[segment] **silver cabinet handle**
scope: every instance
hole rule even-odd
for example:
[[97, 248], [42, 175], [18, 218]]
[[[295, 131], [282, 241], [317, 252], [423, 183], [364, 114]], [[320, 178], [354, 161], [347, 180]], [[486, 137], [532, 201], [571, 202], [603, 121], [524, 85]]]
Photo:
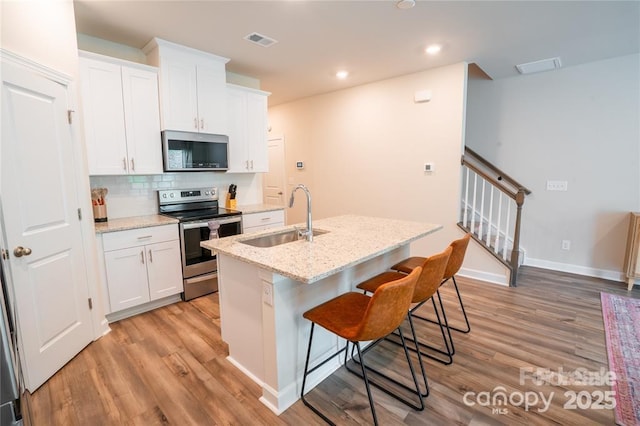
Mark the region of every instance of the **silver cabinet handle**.
[[254, 166], [253, 164], [253, 160], [250, 161], [251, 166], [251, 170], [253, 170]]
[[148, 252], [149, 254], [149, 262], [153, 262], [152, 254], [152, 250], [150, 248]]
[[142, 250], [140, 253], [141, 258], [141, 262], [142, 264], [146, 263], [144, 261], [144, 253]]
[[194, 118], [194, 128], [197, 129], [198, 129], [198, 122], [197, 118]]
[[145, 236], [140, 236], [136, 238], [139, 240], [147, 239], [152, 237], [152, 235], [143, 235]]
[[123, 157], [123, 170], [127, 171], [125, 170], [127, 170], [127, 162], [125, 157]]
[[200, 128], [203, 129], [204, 129], [204, 119], [201, 118], [200, 123]]
[[245, 161], [246, 165], [246, 169], [249, 170], [249, 161], [247, 160]]
[[135, 171], [135, 165], [133, 157], [131, 160], [131, 170], [134, 171]]

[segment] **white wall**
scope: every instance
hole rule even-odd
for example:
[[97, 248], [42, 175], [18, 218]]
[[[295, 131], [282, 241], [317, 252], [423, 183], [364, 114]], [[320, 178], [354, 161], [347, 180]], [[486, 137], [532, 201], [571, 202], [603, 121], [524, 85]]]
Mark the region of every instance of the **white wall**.
[[75, 23], [72, 1], [58, 0], [35, 0], [31, 1], [0, 1], [1, 19], [0, 40], [2, 47], [24, 57], [73, 77], [78, 75]]
[[[462, 63], [390, 79], [276, 106], [269, 109], [269, 120], [273, 134], [285, 136], [286, 173], [289, 178], [288, 193], [294, 184], [303, 183], [311, 188], [314, 219], [350, 213], [444, 224], [445, 229], [413, 244], [412, 252], [417, 255], [428, 255], [444, 249], [450, 241], [463, 235], [456, 225], [459, 210], [460, 164], [463, 142], [467, 65]], [[504, 270], [494, 261], [471, 249], [464, 266], [499, 273]], [[304, 222], [306, 205], [302, 194], [288, 214], [288, 223]], [[414, 92], [425, 89], [432, 90], [432, 101], [424, 103], [414, 103]], [[429, 174], [422, 171], [425, 162], [435, 162], [435, 171]], [[295, 161], [305, 161], [305, 168], [302, 172], [295, 169]]]
[[[493, 81], [473, 80], [469, 82], [466, 139], [468, 145], [533, 191], [524, 203], [522, 245], [526, 251], [528, 264], [619, 280], [623, 265], [629, 211], [640, 211], [640, 59], [638, 55], [631, 55], [548, 72]], [[568, 192], [546, 192], [546, 180], [568, 180]], [[561, 240], [571, 240], [571, 251], [561, 251]]]

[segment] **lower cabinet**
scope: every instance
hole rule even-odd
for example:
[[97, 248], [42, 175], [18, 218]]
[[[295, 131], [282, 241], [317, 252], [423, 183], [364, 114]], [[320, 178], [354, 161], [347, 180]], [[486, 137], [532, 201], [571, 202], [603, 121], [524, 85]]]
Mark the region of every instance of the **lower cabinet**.
[[110, 309], [110, 313], [130, 308], [183, 292], [180, 248], [177, 225], [164, 225], [155, 227], [113, 232], [103, 235], [104, 264], [105, 268]]
[[284, 210], [274, 210], [265, 212], [242, 214], [243, 226], [243, 233], [250, 233], [276, 227], [284, 226]]

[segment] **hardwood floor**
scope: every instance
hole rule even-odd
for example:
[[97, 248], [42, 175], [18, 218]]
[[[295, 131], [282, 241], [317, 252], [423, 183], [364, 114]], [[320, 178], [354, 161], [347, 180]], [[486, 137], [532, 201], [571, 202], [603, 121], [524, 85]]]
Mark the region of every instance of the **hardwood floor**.
[[[538, 385], [533, 380], [534, 369], [546, 369], [570, 377], [580, 367], [594, 373], [608, 368], [599, 291], [640, 298], [640, 288], [627, 293], [625, 284], [525, 267], [519, 275], [519, 288], [509, 288], [486, 284], [461, 277], [458, 281], [472, 326], [471, 334], [453, 333], [456, 351], [453, 364], [448, 366], [427, 359], [425, 365], [431, 389], [424, 412], [415, 411], [374, 389], [374, 398], [381, 425], [482, 424], [562, 424], [567, 425], [614, 424], [613, 411], [608, 409], [569, 409], [564, 407], [574, 392], [587, 391], [590, 400], [601, 391], [610, 391], [610, 386], [559, 385], [554, 381]], [[32, 395], [25, 395], [25, 424], [48, 425], [319, 425], [325, 424], [299, 401], [278, 417], [259, 402], [260, 388], [226, 360], [227, 348], [221, 340], [218, 299], [216, 294], [162, 308], [111, 324], [112, 332], [91, 344]], [[321, 407], [338, 425], [372, 424], [364, 386], [360, 379], [341, 368], [309, 393], [309, 400]], [[366, 359], [407, 380], [401, 350], [392, 344], [383, 341]], [[418, 320], [418, 336], [437, 342], [437, 326]], [[503, 406], [482, 404], [486, 396], [493, 396], [500, 391], [500, 386], [513, 403]], [[547, 410], [541, 400], [533, 407], [516, 406], [522, 397], [533, 398], [533, 394], [552, 400]], [[450, 322], [460, 318], [454, 304], [447, 304]], [[456, 296], [448, 283], [442, 291], [447, 302]], [[531, 368], [521, 385], [521, 368]], [[492, 412], [492, 408], [502, 408], [504, 413]]]

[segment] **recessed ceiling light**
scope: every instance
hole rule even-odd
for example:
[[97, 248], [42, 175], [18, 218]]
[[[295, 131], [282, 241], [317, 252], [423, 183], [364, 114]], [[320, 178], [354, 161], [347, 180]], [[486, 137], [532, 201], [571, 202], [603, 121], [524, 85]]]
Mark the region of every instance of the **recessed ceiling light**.
[[349, 72], [345, 70], [341, 70], [337, 72], [336, 73], [336, 77], [339, 79], [345, 79], [348, 77], [349, 73]]
[[396, 7], [400, 9], [409, 9], [415, 6], [415, 0], [400, 0], [396, 3]]
[[440, 52], [442, 48], [442, 46], [440, 45], [435, 44], [428, 46], [425, 50], [425, 52], [429, 54], [434, 55]]

